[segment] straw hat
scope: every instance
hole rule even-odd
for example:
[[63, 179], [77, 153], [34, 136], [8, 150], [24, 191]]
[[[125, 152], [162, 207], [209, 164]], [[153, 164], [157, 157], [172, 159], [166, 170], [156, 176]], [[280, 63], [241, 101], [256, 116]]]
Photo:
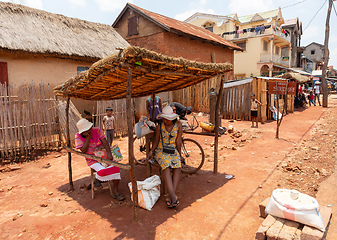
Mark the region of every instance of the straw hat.
[[315, 84], [317, 85], [321, 83], [320, 81], [316, 81]]
[[175, 112], [174, 114], [172, 107], [168, 106], [165, 106], [162, 111], [162, 113], [157, 116], [157, 118], [162, 117], [160, 118], [164, 118], [168, 120], [173, 120], [177, 118], [178, 116]]
[[89, 122], [87, 119], [83, 118], [81, 119], [77, 122], [77, 127], [79, 131], [79, 135], [80, 134], [90, 129], [93, 125], [93, 123]]

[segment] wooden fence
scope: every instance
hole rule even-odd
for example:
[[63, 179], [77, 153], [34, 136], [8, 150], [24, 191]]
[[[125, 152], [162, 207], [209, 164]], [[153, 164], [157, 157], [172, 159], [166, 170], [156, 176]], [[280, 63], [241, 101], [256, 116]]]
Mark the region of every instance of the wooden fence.
[[124, 99], [119, 99], [121, 100], [101, 101], [97, 101], [97, 103], [96, 126], [100, 127], [102, 130], [103, 124], [103, 118], [106, 114], [106, 108], [108, 107], [112, 107], [113, 109], [113, 115], [115, 119], [116, 128], [115, 131], [115, 137], [124, 136], [126, 136], [128, 132], [127, 122], [126, 111], [127, 111], [126, 104], [126, 100]]
[[251, 116], [250, 115], [250, 98], [252, 85], [252, 81], [248, 81], [241, 83], [238, 81], [233, 84], [229, 83], [230, 84], [225, 84], [223, 94], [223, 106], [221, 110], [221, 115], [226, 119], [233, 119], [250, 120]]
[[16, 160], [21, 156], [29, 156], [37, 150], [41, 149], [43, 150], [53, 148], [59, 145], [58, 125], [56, 119], [54, 104], [55, 99], [51, 99], [49, 87], [42, 84], [36, 85], [33, 83], [29, 85], [24, 85], [17, 87], [8, 86], [0, 84], [0, 152], [1, 162], [8, 158], [11, 161]]
[[[178, 102], [184, 105], [185, 106], [192, 106], [194, 112], [202, 112], [209, 113], [210, 103], [210, 89], [215, 87], [216, 91], [218, 91], [220, 86], [220, 78], [216, 77], [215, 77], [208, 80], [202, 82], [194, 86], [189, 87], [181, 90], [174, 91], [173, 94], [173, 101]], [[224, 79], [227, 80], [227, 74]]]

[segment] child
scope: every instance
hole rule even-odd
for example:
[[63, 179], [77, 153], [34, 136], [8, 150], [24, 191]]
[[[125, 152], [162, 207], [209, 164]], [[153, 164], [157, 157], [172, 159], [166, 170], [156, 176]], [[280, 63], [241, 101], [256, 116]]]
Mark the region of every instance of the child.
[[309, 106], [311, 106], [311, 102], [315, 107], [316, 105], [314, 101], [314, 96], [312, 91], [310, 91], [310, 95], [308, 96], [309, 102]]
[[255, 100], [255, 95], [253, 92], [251, 95], [251, 110], [252, 126], [250, 127], [254, 127], [254, 120], [256, 123], [256, 128], [258, 128], [258, 118], [257, 120], [258, 113], [257, 115], [258, 111], [257, 112], [258, 108], [261, 104], [256, 98]]
[[113, 141], [114, 135], [115, 123], [115, 119], [112, 115], [113, 110], [111, 107], [107, 107], [106, 110], [107, 115], [103, 117], [103, 130], [104, 130], [106, 134], [106, 138], [109, 145], [110, 147]]

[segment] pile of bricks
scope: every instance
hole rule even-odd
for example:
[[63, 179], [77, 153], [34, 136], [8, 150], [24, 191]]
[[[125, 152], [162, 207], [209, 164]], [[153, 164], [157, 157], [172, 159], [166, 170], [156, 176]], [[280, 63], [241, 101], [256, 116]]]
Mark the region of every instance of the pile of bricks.
[[[260, 209], [260, 216], [265, 218], [256, 233], [255, 238], [257, 240], [311, 240], [322, 240], [326, 233], [315, 228], [296, 222], [289, 220], [284, 219], [265, 214], [265, 209], [270, 199], [271, 198], [267, 198], [259, 205]], [[327, 207], [320, 207], [320, 213], [324, 221], [326, 229], [331, 217], [331, 209]]]

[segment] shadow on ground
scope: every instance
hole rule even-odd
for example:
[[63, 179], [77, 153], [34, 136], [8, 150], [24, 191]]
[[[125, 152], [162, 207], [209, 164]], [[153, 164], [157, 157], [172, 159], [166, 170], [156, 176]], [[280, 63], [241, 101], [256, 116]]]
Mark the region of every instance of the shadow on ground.
[[[90, 177], [88, 176], [74, 181], [75, 191], [67, 195], [76, 201], [87, 210], [92, 211], [101, 216], [101, 218], [106, 219], [110, 222], [111, 226], [118, 235], [115, 239], [131, 238], [142, 239], [155, 239], [156, 233], [156, 228], [167, 220], [186, 208], [198, 200], [218, 189], [229, 181], [225, 178], [224, 174], [214, 174], [213, 172], [201, 170], [197, 173], [193, 175], [182, 174], [177, 195], [180, 200], [180, 205], [175, 209], [167, 209], [165, 201], [165, 197], [162, 195], [151, 211], [139, 208], [139, 221], [134, 223], [133, 219], [132, 203], [130, 199], [130, 193], [127, 187], [127, 183], [130, 182], [129, 173], [121, 169], [122, 179], [120, 185], [120, 191], [126, 198], [124, 202], [119, 202], [111, 197], [108, 190], [95, 191], [95, 198], [91, 200], [91, 192], [85, 189], [79, 187], [90, 183]], [[146, 177], [146, 166], [135, 165], [136, 180], [144, 180]], [[65, 184], [58, 188], [59, 191], [64, 192], [68, 191], [69, 185]], [[158, 174], [158, 169], [153, 169], [154, 174]]]

